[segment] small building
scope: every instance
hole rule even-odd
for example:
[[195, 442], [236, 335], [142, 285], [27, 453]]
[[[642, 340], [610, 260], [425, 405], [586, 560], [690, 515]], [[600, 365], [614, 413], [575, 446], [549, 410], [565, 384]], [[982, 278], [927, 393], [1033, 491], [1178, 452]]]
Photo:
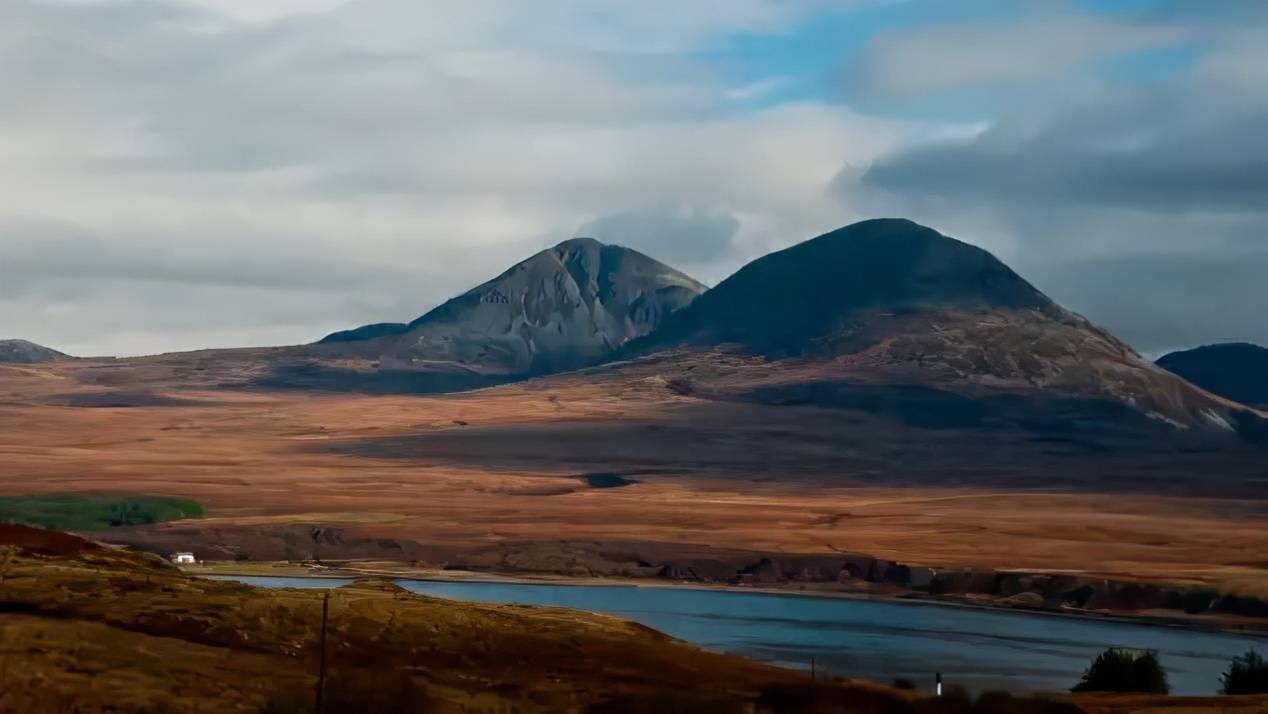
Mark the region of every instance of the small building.
[[194, 564], [196, 561], [194, 554], [190, 552], [176, 552], [171, 557], [172, 562], [179, 564]]

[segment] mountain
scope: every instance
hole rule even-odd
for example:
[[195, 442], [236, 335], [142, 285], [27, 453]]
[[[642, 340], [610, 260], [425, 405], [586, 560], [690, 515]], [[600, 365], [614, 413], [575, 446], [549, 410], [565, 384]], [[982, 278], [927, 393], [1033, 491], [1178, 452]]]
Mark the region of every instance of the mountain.
[[[536, 254], [490, 281], [446, 302], [410, 323], [396, 342], [382, 355], [385, 369], [463, 369], [485, 374], [537, 374], [570, 369], [592, 363], [634, 338], [650, 333], [667, 315], [689, 304], [707, 288], [696, 280], [634, 250], [578, 237]], [[389, 328], [367, 331], [377, 336]]]
[[1231, 430], [1241, 407], [1207, 394], [1148, 361], [1111, 334], [1055, 303], [988, 252], [904, 219], [878, 219], [856, 223], [754, 261], [668, 319], [657, 331], [623, 349], [618, 357], [631, 357], [671, 349], [722, 349], [781, 361], [781, 369], [754, 372], [756, 381], [730, 377], [734, 395], [764, 401], [844, 405], [869, 404], [932, 415], [946, 411], [965, 412], [961, 396], [971, 396], [978, 404], [964, 413], [980, 414], [983, 400], [1027, 420], [1058, 410], [1065, 421], [1086, 419], [1090, 409], [1097, 423], [1110, 424], [1122, 408], [1180, 426], [1206, 425]]
[[25, 340], [15, 339], [0, 340], [0, 363], [18, 363], [29, 364], [53, 361], [70, 358], [66, 354]]
[[1032, 310], [1052, 318], [1062, 315], [1059, 307], [989, 253], [904, 219], [877, 219], [854, 224], [753, 261], [705, 295], [665, 325], [657, 337], [707, 343], [736, 343], [762, 353], [785, 357], [827, 347], [856, 330], [859, 317], [869, 314], [909, 314], [928, 310], [951, 309], [978, 311], [993, 308]]
[[1168, 354], [1158, 360], [1158, 365], [1213, 393], [1253, 406], [1268, 408], [1268, 349], [1257, 345], [1245, 343], [1224, 343], [1204, 346]]

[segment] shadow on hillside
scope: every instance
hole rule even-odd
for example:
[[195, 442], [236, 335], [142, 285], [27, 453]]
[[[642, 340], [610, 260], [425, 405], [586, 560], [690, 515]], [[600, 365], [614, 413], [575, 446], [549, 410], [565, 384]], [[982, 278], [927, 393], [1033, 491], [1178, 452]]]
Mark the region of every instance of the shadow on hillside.
[[1185, 437], [1140, 417], [1118, 419], [1119, 409], [1096, 404], [1091, 412], [1069, 411], [1065, 402], [1044, 413], [1028, 410], [1025, 424], [993, 416], [970, 419], [976, 407], [965, 406], [950, 420], [930, 426], [903, 424], [903, 418], [923, 424], [925, 417], [911, 418], [928, 394], [882, 398], [855, 408], [790, 405], [778, 407], [744, 402], [700, 402], [677, 407], [663, 418], [559, 421], [464, 426], [459, 429], [428, 429], [404, 434], [324, 443], [310, 447], [356, 457], [414, 460], [431, 464], [474, 465], [491, 471], [553, 473], [568, 477], [580, 473], [647, 473], [845, 485], [951, 485], [999, 488], [1066, 488], [1199, 495], [1268, 493], [1268, 472], [1261, 449], [1246, 446], [1229, 435], [1214, 441]]
[[508, 383], [518, 378], [502, 375], [489, 375], [470, 372], [437, 372], [373, 369], [363, 370], [330, 366], [314, 362], [310, 363], [276, 365], [267, 375], [253, 379], [246, 385], [254, 388], [372, 394], [438, 394], [468, 391]]

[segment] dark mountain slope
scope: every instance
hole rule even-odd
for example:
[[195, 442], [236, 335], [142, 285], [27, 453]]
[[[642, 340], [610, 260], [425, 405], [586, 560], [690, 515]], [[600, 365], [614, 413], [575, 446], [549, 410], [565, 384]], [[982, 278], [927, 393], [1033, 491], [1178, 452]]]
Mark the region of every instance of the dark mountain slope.
[[1246, 404], [1268, 409], [1268, 349], [1257, 345], [1245, 343], [1228, 343], [1203, 346], [1189, 350], [1174, 352], [1159, 359], [1158, 365], [1213, 393]]
[[0, 363], [18, 363], [29, 364], [53, 361], [70, 358], [66, 354], [25, 340], [15, 339], [0, 340]]
[[1054, 317], [1063, 313], [1054, 303], [989, 253], [904, 219], [877, 219], [854, 224], [751, 262], [672, 319], [651, 339], [662, 341], [682, 340], [705, 344], [734, 342], [758, 352], [784, 356], [804, 353], [850, 332], [860, 314], [869, 311], [903, 314], [946, 309], [981, 310], [993, 308], [1032, 309]]

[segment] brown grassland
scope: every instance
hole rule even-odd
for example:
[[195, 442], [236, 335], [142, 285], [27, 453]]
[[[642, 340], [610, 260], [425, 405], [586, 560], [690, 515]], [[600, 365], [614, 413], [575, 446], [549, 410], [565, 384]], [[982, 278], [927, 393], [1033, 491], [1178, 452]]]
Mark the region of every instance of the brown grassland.
[[[265, 532], [291, 524], [338, 526], [351, 536], [411, 540], [437, 556], [504, 544], [585, 540], [686, 556], [723, 552], [800, 553], [859, 552], [920, 565], [1057, 571], [1119, 578], [1213, 584], [1251, 594], [1268, 592], [1268, 504], [1263, 483], [1245, 475], [1265, 470], [1261, 453], [1220, 461], [1198, 454], [1163, 455], [1145, 463], [1016, 449], [1005, 435], [952, 430], [900, 431], [885, 420], [808, 407], [771, 407], [681, 394], [665, 385], [674, 368], [654, 362], [451, 395], [416, 396], [244, 388], [268, 363], [266, 350], [98, 362], [78, 361], [26, 367], [0, 366], [0, 493], [119, 492], [183, 496], [201, 501], [209, 517], [194, 524], [149, 527], [153, 534], [179, 527], [192, 548], [237, 531]], [[592, 488], [579, 476], [596, 471], [623, 474], [633, 483], [615, 488]], [[1141, 482], [1141, 474], [1156, 466], [1156, 479]]]
[[[386, 581], [364, 580], [329, 593], [323, 711], [333, 714], [357, 712], [616, 712], [941, 714], [1071, 714], [1077, 712], [1259, 712], [1268, 702], [1264, 697], [1185, 698], [1093, 695], [1054, 697], [1022, 697], [990, 693], [973, 700], [954, 690], [940, 700], [864, 682], [809, 680], [808, 675], [696, 649], [648, 629], [612, 617], [552, 608], [462, 603], [410, 594]], [[236, 583], [204, 580], [187, 575], [158, 558], [111, 549], [68, 535], [16, 526], [0, 526], [0, 712], [43, 714], [118, 712], [263, 712], [275, 714], [315, 711], [321, 655], [322, 592], [313, 590], [263, 590]]]

